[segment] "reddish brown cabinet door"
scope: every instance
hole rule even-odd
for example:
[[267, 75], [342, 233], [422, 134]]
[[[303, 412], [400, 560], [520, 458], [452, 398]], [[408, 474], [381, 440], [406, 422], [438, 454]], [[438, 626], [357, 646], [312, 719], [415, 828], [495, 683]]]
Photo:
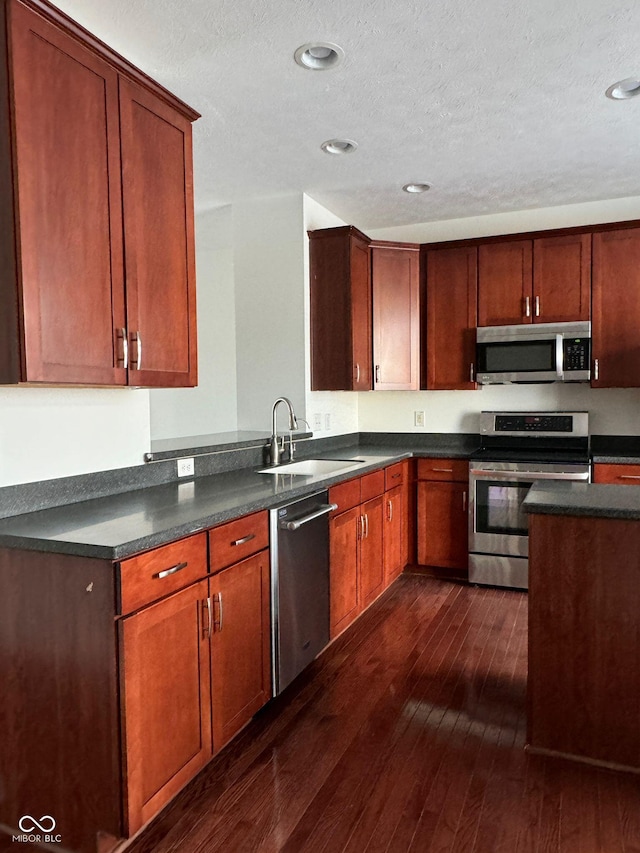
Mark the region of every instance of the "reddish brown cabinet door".
[[360, 545], [360, 576], [359, 580], [360, 610], [368, 607], [383, 590], [384, 582], [384, 556], [383, 543], [384, 521], [384, 495], [368, 501], [360, 506], [363, 519], [363, 530]]
[[590, 316], [591, 272], [591, 234], [574, 234], [545, 238], [538, 238], [533, 241], [533, 291], [532, 310], [534, 322], [556, 322], [588, 320]]
[[362, 525], [360, 507], [358, 506], [331, 518], [329, 527], [330, 537], [330, 635], [332, 639], [348, 626], [358, 614], [358, 589], [359, 539]]
[[423, 371], [427, 390], [462, 389], [475, 389], [475, 346], [477, 319], [477, 246], [423, 251], [423, 260], [426, 270], [426, 367]]
[[311, 369], [311, 390], [372, 390], [372, 333], [371, 288], [369, 239], [351, 225], [337, 228], [309, 231], [310, 251]]
[[468, 562], [468, 516], [467, 512], [468, 490], [468, 483], [437, 481], [419, 481], [417, 491], [418, 535], [418, 561], [421, 565], [453, 569], [466, 573]]
[[[15, 157], [13, 216], [3, 220], [0, 251], [4, 279], [0, 295], [0, 380], [4, 382], [63, 382], [97, 384], [125, 384], [122, 331], [125, 327], [122, 258], [122, 237], [117, 72], [99, 57], [84, 49], [80, 43], [17, 2], [10, 6], [10, 22], [12, 115], [6, 114], [6, 103], [0, 107], [3, 128], [11, 127]], [[4, 171], [0, 176], [2, 203], [11, 206], [11, 175]], [[23, 304], [22, 317], [15, 315], [20, 298]], [[23, 341], [16, 338], [21, 324]], [[6, 149], [4, 163], [11, 162]]]
[[404, 494], [405, 490], [402, 484], [386, 492], [384, 496], [384, 581], [386, 587], [401, 573], [406, 563], [404, 559], [405, 549], [404, 537], [405, 515]]
[[190, 120], [137, 84], [122, 78], [120, 84], [125, 262], [129, 345], [129, 382], [134, 385], [155, 386], [194, 386], [197, 380], [197, 369], [192, 166]]
[[592, 333], [592, 387], [640, 387], [640, 228], [629, 228], [593, 234]]
[[208, 581], [201, 581], [122, 620], [120, 624], [122, 713], [125, 723], [123, 735], [123, 776], [125, 783], [125, 828], [127, 836], [133, 834], [163, 806], [211, 758], [211, 706], [209, 637], [205, 603], [207, 599]]
[[532, 289], [532, 239], [480, 245], [478, 249], [478, 326], [507, 325], [533, 322]]
[[374, 390], [418, 390], [420, 349], [419, 332], [419, 247], [399, 245], [373, 245], [371, 249], [373, 316], [373, 338]]
[[213, 715], [213, 744], [216, 751], [227, 743], [271, 697], [270, 664], [270, 620], [269, 551], [265, 550], [214, 575], [210, 581], [210, 590], [212, 614], [211, 666], [212, 711]]

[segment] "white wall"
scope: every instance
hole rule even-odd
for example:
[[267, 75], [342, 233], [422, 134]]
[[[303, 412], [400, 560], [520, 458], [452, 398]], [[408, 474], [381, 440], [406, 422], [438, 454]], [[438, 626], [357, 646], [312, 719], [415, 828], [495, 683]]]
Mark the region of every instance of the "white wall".
[[149, 394], [147, 390], [129, 389], [81, 389], [12, 387], [0, 389], [0, 486], [10, 485], [143, 464], [143, 454], [149, 450]]
[[150, 391], [151, 439], [160, 439], [232, 431], [237, 430], [236, 333], [233, 230], [232, 207], [228, 206], [197, 214], [195, 222], [199, 381], [195, 389], [159, 389]]
[[290, 397], [297, 414], [305, 418], [305, 348], [303, 203], [301, 194], [247, 201], [233, 205], [238, 429], [270, 431], [272, 403], [280, 396]]

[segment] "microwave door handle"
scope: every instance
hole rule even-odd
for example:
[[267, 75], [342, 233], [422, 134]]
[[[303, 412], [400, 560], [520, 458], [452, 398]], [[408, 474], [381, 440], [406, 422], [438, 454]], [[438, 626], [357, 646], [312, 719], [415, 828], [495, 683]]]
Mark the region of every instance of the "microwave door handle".
[[564, 380], [564, 357], [563, 336], [560, 334], [556, 334], [556, 373], [558, 380]]

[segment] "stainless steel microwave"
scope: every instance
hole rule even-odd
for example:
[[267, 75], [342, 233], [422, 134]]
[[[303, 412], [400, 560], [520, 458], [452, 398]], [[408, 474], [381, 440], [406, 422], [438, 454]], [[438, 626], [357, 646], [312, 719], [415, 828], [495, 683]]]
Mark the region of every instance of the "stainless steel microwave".
[[477, 329], [476, 364], [478, 384], [542, 383], [555, 382], [588, 382], [591, 377], [590, 363], [591, 357], [591, 323], [587, 321], [579, 322], [483, 327]]

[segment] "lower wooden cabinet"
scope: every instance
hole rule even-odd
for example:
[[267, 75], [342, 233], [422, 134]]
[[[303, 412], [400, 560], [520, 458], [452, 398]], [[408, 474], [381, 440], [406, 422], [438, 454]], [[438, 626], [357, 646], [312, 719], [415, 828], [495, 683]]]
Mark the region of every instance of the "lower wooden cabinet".
[[405, 511], [404, 489], [401, 485], [386, 492], [384, 498], [384, 574], [385, 586], [389, 585], [402, 571], [407, 562], [404, 558], [405, 551], [404, 532]]
[[203, 580], [124, 619], [120, 622], [121, 704], [123, 731], [123, 774], [126, 836], [133, 834], [147, 821], [191, 778], [206, 764], [212, 755], [210, 656], [208, 626], [203, 602], [207, 599], [208, 582]]
[[270, 593], [269, 550], [264, 551], [211, 577], [209, 602], [212, 609], [211, 646], [211, 677], [213, 718], [213, 746], [216, 751], [227, 743], [271, 697], [270, 662]]
[[468, 571], [468, 464], [462, 460], [435, 459], [431, 460], [419, 460], [418, 467], [417, 499], [418, 533], [417, 558], [420, 565], [450, 570], [449, 574], [466, 578]]
[[359, 572], [359, 549], [361, 514], [359, 505], [330, 519], [330, 637], [335, 637], [355, 619], [359, 612], [358, 578]]
[[360, 547], [360, 570], [359, 587], [360, 609], [365, 609], [380, 595], [384, 587], [384, 561], [383, 542], [384, 520], [383, 509], [384, 497], [381, 495], [366, 502], [361, 506], [362, 516]]

